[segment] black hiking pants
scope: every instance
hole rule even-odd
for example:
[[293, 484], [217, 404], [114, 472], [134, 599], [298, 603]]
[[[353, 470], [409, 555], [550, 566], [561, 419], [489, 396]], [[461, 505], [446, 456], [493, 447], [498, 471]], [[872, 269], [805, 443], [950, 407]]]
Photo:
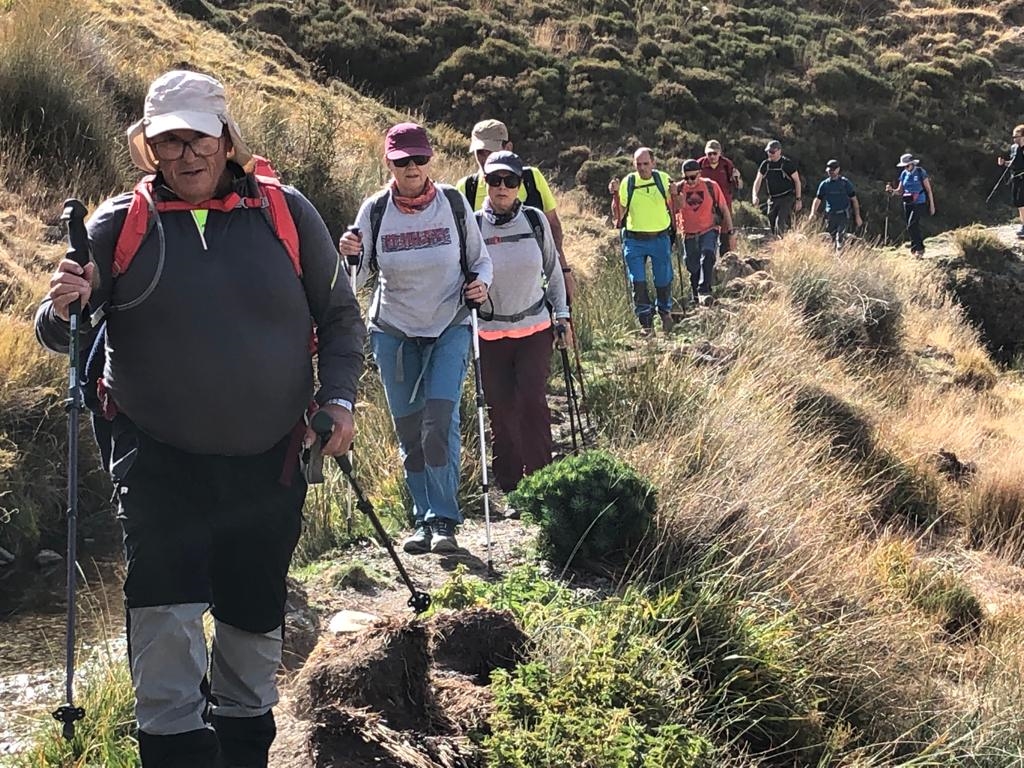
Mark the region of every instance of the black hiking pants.
[[924, 202], [913, 202], [911, 197], [903, 197], [903, 205], [907, 231], [910, 242], [910, 248], [913, 253], [924, 253], [925, 249], [921, 225], [922, 221], [928, 210], [928, 204]]
[[[281, 657], [288, 566], [299, 536], [306, 483], [298, 467], [298, 440], [291, 433], [263, 453], [249, 456], [223, 456], [190, 454], [151, 438], [120, 414], [112, 425], [111, 473], [117, 490], [127, 565], [125, 592], [130, 662], [136, 698], [140, 754], [144, 768], [264, 768], [276, 732], [272, 710], [278, 699], [275, 680]], [[208, 651], [203, 618], [208, 609], [214, 615], [212, 652]]]

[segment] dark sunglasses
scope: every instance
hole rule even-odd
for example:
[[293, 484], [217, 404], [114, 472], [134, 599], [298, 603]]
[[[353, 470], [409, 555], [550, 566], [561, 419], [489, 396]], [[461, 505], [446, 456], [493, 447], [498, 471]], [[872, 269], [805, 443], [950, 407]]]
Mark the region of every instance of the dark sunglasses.
[[684, 174], [684, 179], [688, 181], [694, 181], [698, 179], [699, 178], [699, 174]]
[[416, 156], [409, 156], [392, 160], [393, 163], [396, 167], [403, 168], [407, 167], [411, 162], [416, 164], [418, 166], [425, 166], [430, 160], [429, 156], [418, 155]]
[[489, 187], [498, 187], [502, 185], [510, 189], [519, 188], [521, 181], [520, 177], [513, 175], [507, 175], [503, 176], [496, 173], [486, 175], [485, 179]]

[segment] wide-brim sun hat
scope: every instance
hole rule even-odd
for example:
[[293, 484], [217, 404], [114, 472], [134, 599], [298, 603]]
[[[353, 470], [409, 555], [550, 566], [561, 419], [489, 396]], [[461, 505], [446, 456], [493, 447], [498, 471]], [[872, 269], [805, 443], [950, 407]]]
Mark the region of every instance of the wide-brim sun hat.
[[905, 153], [901, 155], [901, 156], [899, 161], [895, 167], [902, 167], [909, 164], [918, 162], [913, 154], [909, 153]]
[[220, 82], [209, 76], [190, 71], [172, 70], [155, 79], [150, 86], [144, 104], [144, 117], [128, 128], [127, 135], [131, 159], [136, 166], [149, 174], [158, 170], [158, 162], [146, 140], [169, 131], [180, 130], [191, 130], [211, 136], [220, 136], [226, 126], [233, 148], [232, 159], [248, 171], [253, 170], [252, 152], [241, 136], [239, 127], [228, 113], [224, 89]]

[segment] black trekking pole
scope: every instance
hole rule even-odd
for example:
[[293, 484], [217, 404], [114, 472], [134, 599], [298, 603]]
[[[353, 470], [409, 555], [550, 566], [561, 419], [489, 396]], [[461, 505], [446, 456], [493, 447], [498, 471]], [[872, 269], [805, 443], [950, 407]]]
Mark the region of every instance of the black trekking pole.
[[[466, 300], [466, 304], [470, 309], [472, 332], [472, 343], [474, 355], [474, 374], [481, 460], [481, 483], [485, 524], [486, 552], [488, 572], [493, 574], [489, 490], [484, 412], [485, 402], [480, 359], [479, 328], [478, 310], [480, 306], [479, 302]], [[470, 272], [466, 280], [467, 285], [475, 280], [478, 274]]]
[[[584, 379], [584, 375], [581, 362], [580, 344], [572, 318], [571, 317], [567, 320], [572, 333], [572, 338], [575, 363], [575, 372], [579, 387], [580, 399], [583, 405], [583, 410], [588, 430], [593, 430], [588, 401], [586, 393]], [[579, 416], [579, 409], [577, 409], [577, 416]], [[582, 434], [582, 424], [580, 430]]]
[[1000, 186], [1003, 184], [1006, 177], [1010, 170], [1010, 165], [1006, 164], [1002, 173], [994, 186], [985, 200], [987, 205]]
[[561, 356], [566, 393], [567, 409], [568, 410], [573, 453], [578, 454], [577, 433], [576, 425], [578, 417], [578, 407], [576, 417], [573, 411], [573, 402], [575, 398], [575, 391], [568, 353], [565, 342], [565, 326], [556, 324], [557, 344]]
[[[361, 259], [361, 254], [349, 256], [345, 256], [348, 269], [350, 284], [354, 297], [356, 294], [357, 272]], [[353, 506], [350, 492], [346, 510], [346, 532], [351, 540], [353, 532]], [[354, 474], [355, 469], [354, 460], [354, 446], [350, 446], [346, 456]], [[361, 236], [360, 229], [354, 225], [350, 225], [345, 230], [357, 236]]]
[[[66, 703], [52, 712], [53, 718], [63, 724], [62, 735], [65, 740], [73, 740], [75, 733], [75, 722], [86, 717], [84, 708], [75, 706], [73, 696], [76, 608], [78, 477], [79, 418], [84, 409], [84, 395], [79, 378], [81, 302], [76, 298], [69, 307], [69, 381], [66, 405], [68, 413], [67, 556], [66, 680], [65, 691]], [[88, 209], [76, 198], [65, 201], [61, 220], [67, 223], [68, 248], [66, 257], [84, 268], [89, 262], [89, 242], [84, 220]]]
[[[346, 477], [356, 497], [356, 505], [370, 520], [381, 542], [385, 546], [401, 577], [411, 594], [407, 604], [417, 614], [425, 612], [431, 606], [431, 598], [428, 593], [417, 590], [395, 550], [386, 531], [355, 478], [352, 466], [346, 455], [334, 457], [338, 466]], [[310, 427], [319, 435], [322, 444], [326, 442], [334, 428], [333, 420], [327, 412], [322, 410], [314, 413], [310, 421]]]

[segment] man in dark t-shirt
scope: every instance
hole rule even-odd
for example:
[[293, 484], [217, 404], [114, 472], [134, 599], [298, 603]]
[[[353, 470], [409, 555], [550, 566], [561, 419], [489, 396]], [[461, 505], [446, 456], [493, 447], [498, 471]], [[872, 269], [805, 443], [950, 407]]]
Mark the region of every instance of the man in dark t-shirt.
[[798, 212], [802, 209], [801, 194], [801, 181], [795, 163], [782, 154], [781, 142], [772, 139], [766, 146], [765, 150], [767, 157], [760, 165], [752, 186], [752, 203], [759, 207], [760, 200], [759, 195], [762, 184], [767, 188], [767, 214], [772, 232], [780, 237], [789, 229], [793, 212]]
[[1009, 161], [1001, 156], [997, 159], [1000, 166], [1009, 166], [1011, 189], [1012, 205], [1017, 208], [1021, 223], [1021, 226], [1017, 233], [1017, 237], [1024, 239], [1024, 124], [1019, 124], [1013, 130]]

